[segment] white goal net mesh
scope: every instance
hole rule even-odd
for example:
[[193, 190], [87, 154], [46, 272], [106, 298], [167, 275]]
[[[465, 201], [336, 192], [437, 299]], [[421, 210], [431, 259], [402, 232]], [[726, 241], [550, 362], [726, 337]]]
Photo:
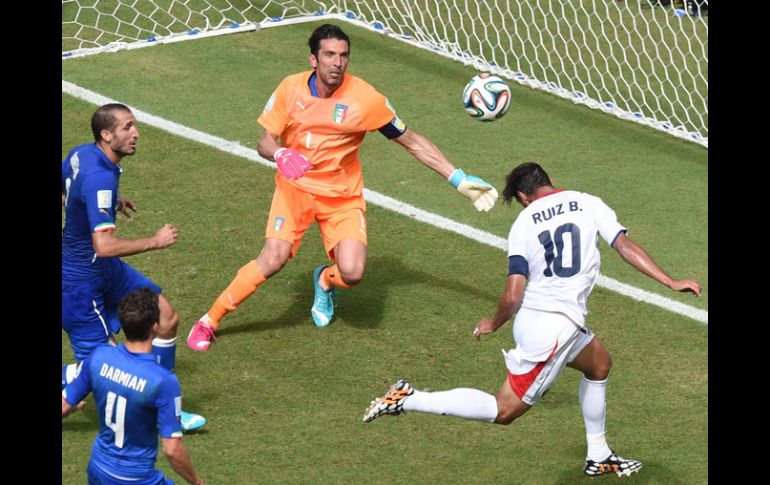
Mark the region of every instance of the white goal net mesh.
[[283, 0], [62, 0], [62, 57], [66, 57], [212, 33], [330, 17], [352, 22], [503, 77], [624, 118], [650, 126], [708, 147], [708, 0], [339, 0], [333, 1]]

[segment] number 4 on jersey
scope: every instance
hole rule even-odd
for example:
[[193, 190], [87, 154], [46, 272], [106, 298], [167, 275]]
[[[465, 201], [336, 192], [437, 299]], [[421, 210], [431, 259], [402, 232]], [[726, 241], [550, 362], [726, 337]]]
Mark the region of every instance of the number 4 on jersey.
[[[115, 445], [119, 448], [123, 448], [124, 442], [125, 418], [127, 401], [125, 397], [119, 396], [113, 392], [108, 392], [105, 409], [105, 424], [115, 433]], [[113, 421], [113, 412], [116, 418]], [[116, 399], [117, 397], [117, 406], [115, 406]]]

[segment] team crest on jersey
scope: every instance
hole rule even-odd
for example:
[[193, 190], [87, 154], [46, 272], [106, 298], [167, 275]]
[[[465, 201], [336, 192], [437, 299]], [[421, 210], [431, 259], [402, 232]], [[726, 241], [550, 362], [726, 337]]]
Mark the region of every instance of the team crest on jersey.
[[97, 193], [97, 207], [101, 209], [104, 208], [109, 209], [112, 205], [112, 190], [98, 190]]
[[333, 114], [333, 119], [335, 123], [340, 124], [344, 122], [349, 107], [338, 103], [335, 107]]
[[273, 106], [275, 99], [275, 92], [273, 92], [270, 97], [265, 106], [263, 110], [263, 114], [271, 110]]
[[274, 225], [274, 231], [279, 233], [285, 220], [285, 218], [280, 216], [275, 218]]

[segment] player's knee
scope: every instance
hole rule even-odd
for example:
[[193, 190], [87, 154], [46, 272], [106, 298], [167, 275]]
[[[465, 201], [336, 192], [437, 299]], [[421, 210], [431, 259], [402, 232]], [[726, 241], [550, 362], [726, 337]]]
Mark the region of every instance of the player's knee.
[[591, 372], [586, 374], [587, 378], [594, 381], [602, 381], [608, 378], [613, 363], [610, 354], [605, 354], [607, 355], [600, 359], [599, 360], [591, 371]]
[[265, 278], [269, 277], [281, 270], [288, 260], [289, 258], [290, 251], [272, 250], [270, 251], [264, 251], [259, 255], [258, 262], [260, 268]]
[[504, 397], [496, 396], [498, 412], [496, 417], [493, 423], [504, 425], [509, 425], [517, 418], [524, 414], [530, 407], [518, 400], [513, 401]]
[[494, 422], [495, 424], [508, 425], [512, 423], [516, 418], [516, 417], [509, 413], [508, 414], [499, 412]]
[[608, 354], [605, 361], [603, 361], [599, 367], [598, 371], [599, 377], [598, 375], [598, 380], [604, 380], [608, 378], [611, 369], [613, 364], [612, 359]]
[[171, 307], [161, 312], [158, 333], [158, 337], [163, 338], [172, 338], [176, 336], [180, 318], [176, 310]]
[[345, 283], [350, 286], [354, 286], [360, 283], [364, 276], [365, 268], [365, 264], [339, 265], [339, 262], [338, 265], [340, 272], [340, 276]]
[[363, 278], [363, 273], [346, 274], [341, 272], [341, 277], [346, 284], [350, 286], [355, 286], [360, 283]]
[[526, 411], [506, 404], [501, 405], [500, 401], [498, 399], [498, 413], [495, 419], [494, 423], [504, 425], [508, 425], [514, 422], [514, 420], [523, 414]]

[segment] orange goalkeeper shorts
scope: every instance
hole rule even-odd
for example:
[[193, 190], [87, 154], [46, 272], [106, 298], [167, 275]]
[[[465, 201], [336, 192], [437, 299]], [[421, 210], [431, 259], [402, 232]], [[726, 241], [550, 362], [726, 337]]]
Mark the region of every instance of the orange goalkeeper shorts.
[[366, 206], [363, 195], [348, 197], [328, 197], [307, 193], [292, 186], [280, 174], [276, 173], [276, 186], [266, 227], [265, 238], [274, 238], [286, 241], [292, 244], [291, 258], [297, 253], [303, 236], [314, 221], [318, 223], [325, 249], [331, 260], [334, 260], [334, 249], [342, 239], [356, 239], [368, 245], [365, 214]]

